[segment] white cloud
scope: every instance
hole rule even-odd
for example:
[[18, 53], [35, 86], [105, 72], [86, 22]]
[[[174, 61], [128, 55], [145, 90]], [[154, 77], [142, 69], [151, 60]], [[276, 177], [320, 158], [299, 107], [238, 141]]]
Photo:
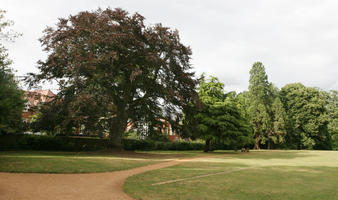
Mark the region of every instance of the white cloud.
[[83, 10], [94, 10], [98, 8], [114, 7], [120, 7], [132, 13], [137, 12], [146, 17], [146, 22], [152, 24], [160, 22], [165, 25], [179, 30], [183, 43], [192, 47], [193, 53], [192, 63], [198, 74], [204, 72], [219, 77], [225, 84], [227, 90], [235, 90], [239, 91], [247, 89], [250, 69], [252, 64], [257, 61], [261, 61], [265, 66], [270, 80], [280, 87], [293, 82], [301, 82], [308, 86], [315, 86], [325, 89], [338, 89], [337, 81], [338, 73], [338, 58], [336, 54], [338, 50], [338, 14], [335, 10], [338, 6], [338, 1], [324, 0], [300, 0], [296, 1], [286, 0], [251, 0], [241, 1], [231, 0], [221, 1], [211, 0], [207, 1], [177, 0], [164, 2], [155, 0], [135, 1], [130, 0], [90, 1], [73, 0], [47, 1], [39, 0], [33, 1], [3, 0], [1, 8], [8, 11], [7, 18], [14, 20], [16, 24], [14, 28], [25, 35], [14, 43], [7, 45], [11, 57], [15, 62], [14, 66], [20, 75], [31, 71], [36, 72], [36, 60], [46, 58], [37, 39], [41, 37], [43, 29], [47, 26], [54, 26], [58, 17], [65, 17]]

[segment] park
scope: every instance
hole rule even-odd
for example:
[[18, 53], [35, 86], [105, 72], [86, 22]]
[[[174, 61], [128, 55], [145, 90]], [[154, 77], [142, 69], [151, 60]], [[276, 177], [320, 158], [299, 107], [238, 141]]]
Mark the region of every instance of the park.
[[[269, 151], [261, 150], [248, 153], [229, 151], [217, 151], [210, 153], [203, 153], [199, 151], [150, 151], [110, 153], [106, 152], [87, 153], [27, 151], [21, 152], [0, 152], [0, 158], [1, 164], [0, 173], [1, 183], [1, 199], [150, 199], [258, 199], [295, 199], [299, 200], [324, 199], [338, 199], [336, 183], [338, 178], [338, 151], [317, 151], [273, 150]], [[11, 176], [4, 172], [17, 172]], [[20, 189], [15, 187], [25, 187]]]
[[[190, 5], [184, 8], [184, 17], [169, 16], [155, 11], [149, 3], [127, 3], [131, 9], [107, 6], [91, 8], [94, 1], [68, 7], [75, 10], [59, 9], [44, 16], [53, 19], [53, 23], [45, 23], [36, 18], [29, 28], [19, 29], [26, 27], [21, 13], [12, 7], [13, 3], [8, 1], [5, 8], [0, 8], [0, 200], [57, 200], [62, 199], [101, 200], [176, 200], [247, 200], [333, 200], [338, 199], [338, 99], [335, 57], [330, 40], [319, 37], [324, 35], [329, 38], [334, 35], [321, 32], [314, 36], [320, 38], [313, 49], [312, 38], [300, 37], [291, 43], [295, 36], [306, 35], [298, 26], [306, 24], [315, 32], [312, 25], [317, 23], [309, 13], [299, 5], [287, 17], [280, 13], [280, 17], [292, 22], [279, 22], [283, 29], [275, 32], [275, 23], [269, 22], [268, 8], [257, 12], [253, 9], [248, 10], [248, 15], [229, 2], [221, 5], [222, 25], [216, 26], [220, 18], [199, 13], [189, 22]], [[33, 42], [39, 42], [40, 50], [20, 52], [28, 46], [34, 48]], [[138, 12], [145, 5], [150, 6], [145, 13], [156, 18], [149, 19]], [[257, 25], [261, 31], [267, 27], [271, 35], [258, 33], [252, 25]], [[180, 30], [162, 22], [173, 18]], [[28, 41], [31, 33], [39, 28], [39, 38]], [[278, 10], [279, 6], [263, 3], [266, 7]], [[227, 8], [232, 8], [237, 11], [224, 14]], [[215, 2], [210, 2], [214, 7], [210, 9], [217, 13]], [[326, 45], [324, 53], [319, 51], [321, 45]], [[24, 69], [16, 63], [28, 65]], [[206, 29], [212, 34], [205, 37]], [[34, 58], [34, 64], [26, 62]], [[27, 19], [36, 16], [27, 14]], [[237, 20], [226, 20], [230, 16]], [[164, 12], [162, 4], [158, 9]], [[173, 7], [175, 13], [181, 11]], [[262, 9], [255, 4], [250, 6]], [[235, 13], [241, 13], [240, 19]], [[205, 4], [198, 1], [196, 5]], [[27, 40], [24, 44], [20, 38]], [[186, 33], [193, 30], [193, 34]]]

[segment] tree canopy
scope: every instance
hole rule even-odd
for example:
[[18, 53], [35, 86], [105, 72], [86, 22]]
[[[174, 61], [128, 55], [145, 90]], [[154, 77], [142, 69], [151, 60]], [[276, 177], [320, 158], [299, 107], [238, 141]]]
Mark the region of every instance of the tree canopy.
[[102, 127], [109, 132], [111, 141], [116, 146], [120, 146], [122, 135], [126, 128], [128, 121], [132, 121], [137, 127], [151, 129], [150, 124], [160, 123], [160, 119], [164, 119], [176, 127], [182, 117], [181, 112], [195, 95], [196, 81], [190, 63], [191, 49], [180, 42], [178, 31], [170, 29], [159, 24], [147, 27], [144, 23], [144, 17], [137, 13], [130, 15], [122, 9], [108, 9], [103, 10], [99, 9], [91, 12], [83, 12], [65, 19], [61, 18], [55, 28], [48, 27], [44, 32], [44, 36], [40, 40], [49, 57], [44, 61], [39, 61], [39, 74], [31, 74], [30, 84], [34, 84], [42, 81], [57, 80], [59, 87], [59, 92], [54, 102], [58, 102], [60, 109], [64, 110], [63, 126], [69, 126], [68, 122], [80, 123], [94, 130], [98, 127]]
[[11, 68], [9, 67], [12, 62], [8, 57], [7, 50], [3, 44], [4, 41], [13, 40], [18, 34], [11, 31], [6, 31], [7, 28], [13, 24], [13, 22], [5, 19], [4, 15], [6, 11], [0, 10], [0, 134], [16, 132], [19, 128], [22, 121], [21, 120], [22, 111], [24, 107], [23, 93], [18, 88], [17, 82], [14, 79], [14, 75]]
[[[31, 122], [31, 128], [36, 131], [42, 130], [54, 134], [72, 134], [80, 131], [85, 134], [109, 135], [110, 146], [121, 147], [121, 139], [128, 126], [131, 125], [147, 138], [156, 138], [165, 126], [170, 127], [183, 138], [196, 139], [204, 139], [206, 143], [206, 151], [210, 151], [212, 142], [235, 148], [253, 145], [255, 149], [265, 148], [330, 149], [338, 149], [337, 112], [337, 91], [323, 91], [314, 87], [307, 87], [300, 83], [287, 84], [281, 90], [269, 82], [265, 67], [261, 62], [255, 62], [250, 71], [249, 88], [238, 95], [234, 92], [225, 92], [223, 83], [216, 77], [207, 78], [203, 75], [198, 81], [195, 77], [191, 63], [192, 50], [181, 42], [178, 31], [158, 24], [146, 26], [144, 17], [138, 13], [130, 14], [126, 10], [109, 8], [82, 12], [65, 18], [60, 18], [55, 26], [46, 28], [40, 42], [47, 55], [47, 59], [38, 61], [38, 73], [30, 73], [26, 81], [32, 86], [48, 81], [56, 81], [59, 87], [57, 95], [49, 102], [41, 106]], [[16, 132], [20, 126], [22, 112], [25, 103], [22, 92], [14, 79], [14, 71], [10, 68], [11, 62], [3, 41], [13, 41], [19, 34], [7, 29], [14, 23], [4, 18], [5, 11], [0, 10], [0, 134]]]
[[328, 129], [329, 133], [332, 138], [332, 144], [334, 149], [338, 149], [338, 91], [334, 90], [332, 90], [326, 93], [328, 101], [326, 108], [327, 108], [328, 120]]
[[245, 118], [242, 117], [233, 95], [230, 93], [224, 93], [224, 84], [220, 82], [217, 78], [212, 76], [207, 80], [202, 76], [198, 91], [199, 98], [202, 103], [202, 107], [195, 116], [197, 123], [197, 130], [201, 138], [205, 139], [206, 143], [206, 147], [205, 151], [211, 150], [210, 145], [210, 141], [215, 140], [221, 142], [229, 146], [232, 146], [236, 148], [243, 147], [250, 144], [252, 140], [251, 130], [248, 123]]
[[250, 70], [249, 91], [250, 105], [248, 109], [251, 123], [253, 128], [256, 141], [254, 149], [260, 149], [259, 145], [262, 141], [264, 143], [267, 139], [267, 134], [270, 124], [269, 107], [271, 95], [270, 92], [270, 83], [268, 82], [268, 78], [263, 64], [259, 62], [255, 62]]
[[315, 148], [322, 149], [331, 149], [331, 139], [328, 133], [328, 117], [326, 111], [326, 105], [327, 100], [325, 94], [316, 88], [310, 87], [305, 87], [302, 83], [286, 84], [281, 90], [281, 97], [286, 111], [288, 115], [288, 143], [292, 143], [296, 144], [298, 149], [308, 148], [309, 149]]
[[279, 144], [284, 142], [284, 137], [286, 133], [285, 124], [285, 120], [286, 116], [284, 108], [279, 98], [279, 92], [278, 88], [268, 81], [268, 77], [265, 71], [264, 65], [260, 62], [254, 63], [250, 72], [249, 91], [240, 95], [240, 101], [244, 110], [249, 114], [245, 114], [251, 123], [254, 132], [254, 136], [256, 140], [254, 148], [256, 149], [260, 149], [260, 144], [267, 144], [267, 148], [270, 149], [272, 144]]

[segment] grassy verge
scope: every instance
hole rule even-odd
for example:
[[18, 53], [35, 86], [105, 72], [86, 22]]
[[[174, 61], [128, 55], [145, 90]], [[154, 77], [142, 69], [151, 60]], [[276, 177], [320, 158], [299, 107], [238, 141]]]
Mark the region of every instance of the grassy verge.
[[338, 191], [337, 187], [338, 173], [338, 152], [318, 151], [260, 151], [258, 152], [243, 153], [232, 154], [228, 152], [218, 152], [214, 153], [215, 157], [196, 160], [193, 162], [188, 162], [178, 165], [130, 177], [124, 186], [124, 190], [130, 195], [137, 199], [198, 199], [227, 199], [231, 200], [240, 199], [249, 199], [256, 200], [275, 199], [279, 200], [290, 199], [299, 200], [304, 199], [308, 200], [315, 199], [338, 199]]

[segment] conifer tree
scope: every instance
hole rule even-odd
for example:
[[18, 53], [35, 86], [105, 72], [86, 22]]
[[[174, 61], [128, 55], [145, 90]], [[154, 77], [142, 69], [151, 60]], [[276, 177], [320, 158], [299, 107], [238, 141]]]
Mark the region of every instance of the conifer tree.
[[248, 111], [249, 111], [250, 121], [253, 128], [254, 135], [255, 139], [255, 144], [254, 149], [260, 149], [260, 143], [265, 143], [266, 140], [268, 140], [268, 134], [271, 130], [271, 126], [270, 109], [269, 105], [271, 105], [271, 88], [263, 63], [257, 62], [253, 64], [251, 71], [250, 69], [249, 91], [250, 105]]
[[201, 138], [205, 139], [206, 143], [206, 147], [205, 151], [211, 150], [211, 141], [216, 140], [230, 146], [243, 147], [252, 143], [252, 136], [248, 121], [242, 117], [240, 110], [237, 106], [232, 93], [224, 93], [224, 84], [220, 82], [217, 78], [212, 76], [207, 81], [203, 75], [202, 77], [198, 91], [199, 98], [202, 103], [202, 107], [195, 117], [198, 122], [198, 127], [197, 129]]

